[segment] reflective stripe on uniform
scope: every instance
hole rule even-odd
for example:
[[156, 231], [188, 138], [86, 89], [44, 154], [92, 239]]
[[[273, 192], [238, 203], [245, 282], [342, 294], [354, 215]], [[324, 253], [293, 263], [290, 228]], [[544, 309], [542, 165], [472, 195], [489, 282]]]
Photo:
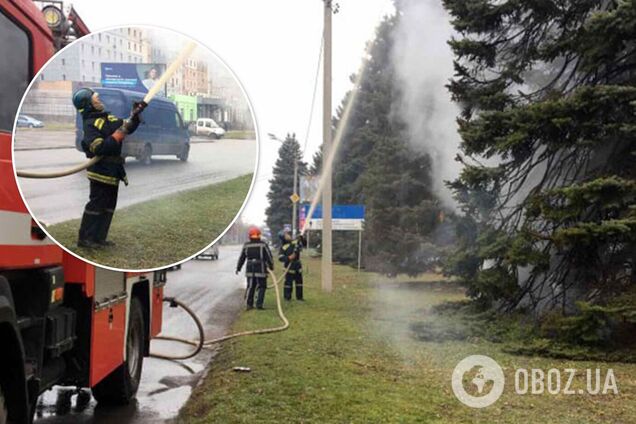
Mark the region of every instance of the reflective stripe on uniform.
[[109, 113], [108, 118], [108, 120], [112, 122], [114, 122], [118, 120], [119, 118], [115, 117], [117, 116], [111, 115]]
[[89, 150], [93, 153], [95, 153], [95, 151], [102, 143], [103, 142], [103, 138], [95, 138], [91, 143], [89, 147]]
[[118, 185], [118, 178], [114, 177], [107, 176], [92, 172], [88, 171], [87, 174], [88, 178], [92, 180], [100, 182], [111, 185]]
[[90, 215], [96, 216], [101, 215], [101, 212], [85, 209], [84, 212], [85, 214]]
[[103, 126], [105, 123], [105, 119], [103, 118], [98, 118], [94, 121], [94, 125], [97, 129], [101, 130]]

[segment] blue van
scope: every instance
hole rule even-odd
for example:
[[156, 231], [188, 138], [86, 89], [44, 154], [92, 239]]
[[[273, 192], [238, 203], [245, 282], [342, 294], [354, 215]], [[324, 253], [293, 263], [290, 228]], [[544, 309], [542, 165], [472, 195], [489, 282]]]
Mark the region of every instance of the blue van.
[[[142, 123], [134, 133], [126, 137], [122, 151], [122, 157], [132, 156], [146, 165], [151, 164], [152, 156], [163, 155], [174, 155], [183, 162], [188, 160], [190, 145], [190, 136], [187, 128], [184, 124], [175, 104], [165, 97], [154, 97], [142, 114]], [[97, 92], [107, 111], [120, 118], [124, 118], [130, 115], [133, 102], [143, 100], [143, 93], [120, 89], [98, 87], [92, 89]], [[76, 126], [76, 148], [82, 152], [81, 142], [83, 138], [83, 129], [81, 116], [77, 113]]]

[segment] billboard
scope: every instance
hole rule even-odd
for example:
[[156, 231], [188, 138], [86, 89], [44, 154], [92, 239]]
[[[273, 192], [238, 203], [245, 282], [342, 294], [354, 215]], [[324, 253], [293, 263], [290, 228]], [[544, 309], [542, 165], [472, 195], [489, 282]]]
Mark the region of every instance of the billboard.
[[[103, 87], [124, 89], [146, 93], [159, 79], [166, 69], [166, 65], [158, 63], [151, 64], [147, 63], [101, 63], [101, 83]], [[165, 96], [165, 87], [157, 94]]]
[[[365, 205], [332, 205], [332, 229], [336, 231], [362, 231], [365, 217]], [[311, 219], [306, 228], [308, 230], [322, 230], [322, 208], [319, 204], [315, 210]], [[303, 204], [299, 212], [300, 227], [303, 228], [310, 208], [310, 204]]]

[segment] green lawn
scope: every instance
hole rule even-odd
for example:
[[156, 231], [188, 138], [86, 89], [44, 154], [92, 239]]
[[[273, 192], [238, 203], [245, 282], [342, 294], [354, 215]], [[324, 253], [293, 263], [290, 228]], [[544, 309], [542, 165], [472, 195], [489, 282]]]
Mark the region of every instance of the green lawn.
[[[411, 329], [431, 324], [430, 306], [446, 301], [464, 299], [462, 290], [446, 282], [437, 282], [439, 275], [426, 275], [416, 279], [391, 280], [369, 273], [358, 273], [347, 267], [335, 266], [333, 294], [323, 294], [320, 290], [319, 262], [310, 259], [306, 287], [307, 303], [292, 302], [284, 307], [292, 326], [287, 332], [236, 339], [223, 345], [208, 374], [180, 414], [180, 421], [190, 423], [228, 422], [237, 423], [259, 422], [272, 423], [430, 423], [621, 423], [636, 422], [636, 364], [582, 362], [515, 356], [502, 352], [501, 346], [477, 338], [458, 341], [418, 341]], [[620, 395], [518, 395], [514, 393], [514, 370], [519, 367], [549, 369], [598, 368], [614, 368]], [[506, 383], [504, 394], [494, 405], [481, 410], [471, 409], [459, 403], [451, 392], [450, 381], [452, 370], [460, 360], [471, 354], [485, 354], [497, 360], [504, 368]], [[272, 289], [267, 295], [266, 310], [244, 312], [236, 324], [234, 331], [278, 325]], [[233, 366], [251, 367], [251, 373], [234, 373]], [[582, 374], [575, 382], [575, 390], [586, 383]]]
[[252, 173], [228, 181], [155, 199], [117, 210], [113, 220], [108, 239], [116, 243], [115, 246], [102, 249], [83, 249], [76, 246], [78, 230], [81, 220], [73, 220], [50, 226], [46, 228], [55, 239], [83, 257], [103, 265], [128, 269], [144, 269], [165, 266], [188, 257], [197, 252], [213, 241], [230, 224], [247, 196], [252, 179]]

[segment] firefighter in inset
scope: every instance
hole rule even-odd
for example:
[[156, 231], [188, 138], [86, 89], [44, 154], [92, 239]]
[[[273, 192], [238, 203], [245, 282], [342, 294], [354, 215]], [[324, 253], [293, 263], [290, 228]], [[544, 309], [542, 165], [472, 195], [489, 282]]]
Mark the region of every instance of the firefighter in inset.
[[134, 102], [131, 116], [125, 120], [119, 118], [107, 112], [99, 98], [99, 94], [88, 88], [81, 88], [73, 94], [73, 104], [82, 116], [84, 136], [81, 143], [82, 148], [88, 158], [99, 156], [103, 158], [88, 168], [87, 175], [90, 182], [90, 191], [89, 200], [85, 207], [79, 232], [78, 247], [95, 248], [114, 245], [107, 237], [117, 202], [119, 182], [123, 181], [128, 184], [124, 167], [124, 159], [121, 155], [123, 139], [136, 130], [140, 122], [140, 114], [147, 105], [143, 102]]
[[304, 301], [303, 294], [303, 286], [302, 263], [300, 257], [301, 252], [306, 243], [304, 238], [301, 234], [297, 239], [293, 240], [292, 235], [290, 230], [286, 229], [279, 232], [279, 238], [281, 242], [281, 246], [279, 250], [279, 260], [283, 262], [284, 266], [287, 271], [285, 275], [284, 296], [285, 300], [291, 300], [294, 283], [295, 284], [296, 294], [296, 300]]
[[253, 309], [254, 305], [254, 297], [256, 289], [258, 288], [258, 293], [256, 301], [256, 305], [257, 309], [264, 309], [263, 305], [267, 286], [267, 282], [268, 270], [273, 270], [274, 266], [272, 254], [267, 243], [261, 240], [261, 230], [257, 227], [251, 227], [248, 232], [249, 237], [249, 241], [243, 245], [236, 269], [237, 275], [241, 270], [246, 262], [246, 268], [247, 288], [246, 292], [247, 304], [247, 309]]

